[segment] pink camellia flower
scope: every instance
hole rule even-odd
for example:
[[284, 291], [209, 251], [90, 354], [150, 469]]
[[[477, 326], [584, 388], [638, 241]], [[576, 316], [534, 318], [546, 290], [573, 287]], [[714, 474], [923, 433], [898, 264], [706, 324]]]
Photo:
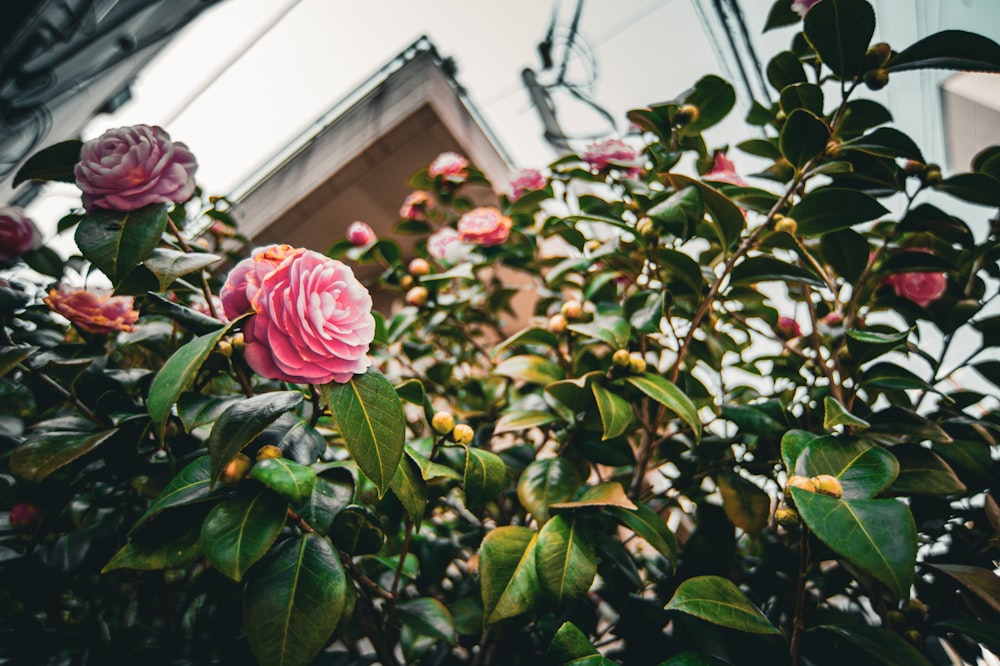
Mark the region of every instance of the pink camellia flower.
[[137, 125], [109, 130], [97, 138], [83, 144], [79, 162], [73, 167], [76, 183], [83, 193], [83, 203], [86, 210], [107, 209], [125, 212], [135, 210], [154, 203], [182, 203], [191, 197], [195, 188], [194, 173], [197, 167], [195, 158], [183, 143], [171, 141], [166, 131], [157, 126]]
[[117, 331], [128, 332], [134, 330], [133, 324], [137, 321], [139, 314], [134, 308], [134, 298], [130, 296], [113, 296], [91, 292], [83, 289], [65, 291], [61, 289], [52, 289], [43, 300], [53, 311], [63, 316], [84, 331], [97, 334], [109, 334]]
[[18, 502], [12, 506], [9, 512], [9, 519], [10, 523], [13, 528], [22, 530], [31, 527], [41, 515], [42, 511], [38, 505], [31, 502]]
[[402, 205], [400, 211], [400, 215], [403, 219], [410, 220], [419, 220], [424, 218], [425, 212], [433, 206], [433, 201], [428, 192], [421, 190], [417, 190], [409, 194]]
[[794, 0], [791, 4], [791, 9], [797, 13], [800, 17], [804, 18], [806, 14], [819, 0]]
[[448, 263], [454, 263], [460, 260], [469, 250], [470, 246], [462, 242], [459, 232], [450, 227], [445, 227], [430, 236], [427, 241], [427, 251], [432, 258]]
[[357, 373], [364, 373], [371, 364], [367, 354], [375, 332], [375, 320], [371, 313], [372, 301], [370, 294], [345, 264], [313, 251], [276, 245], [256, 251], [251, 259], [242, 261], [230, 274], [221, 293], [227, 316], [239, 316], [229, 309], [246, 298], [250, 299], [247, 311], [253, 313], [243, 328], [246, 345], [245, 358], [254, 371], [264, 377], [296, 383], [326, 384], [332, 381], [345, 384]]
[[521, 169], [510, 182], [511, 191], [510, 200], [515, 202], [527, 192], [541, 190], [546, 187], [547, 182], [543, 174], [538, 169]]
[[348, 227], [346, 231], [346, 238], [353, 246], [363, 247], [367, 246], [375, 242], [377, 238], [375, 232], [368, 224], [362, 221], [354, 221]]
[[793, 318], [783, 315], [778, 317], [777, 324], [775, 328], [776, 332], [783, 337], [788, 339], [801, 336], [802, 334], [801, 327]]
[[459, 220], [457, 226], [459, 237], [462, 242], [472, 243], [487, 247], [501, 244], [506, 241], [513, 225], [511, 218], [504, 215], [495, 207], [479, 207], [465, 213]]
[[622, 140], [613, 138], [602, 141], [591, 143], [584, 152], [582, 157], [593, 169], [600, 170], [612, 165], [616, 165], [634, 169], [639, 165], [638, 155], [634, 149]]
[[0, 207], [0, 264], [16, 262], [24, 254], [38, 249], [41, 245], [41, 235], [38, 229], [27, 215], [23, 208], [10, 206], [11, 207]]
[[432, 178], [442, 177], [446, 180], [455, 183], [462, 183], [468, 178], [469, 172], [469, 164], [467, 159], [463, 156], [454, 152], [444, 152], [437, 156], [431, 163], [428, 169], [428, 175]]
[[942, 272], [909, 272], [892, 275], [886, 280], [893, 288], [897, 295], [908, 299], [922, 307], [926, 307], [938, 299], [945, 293], [947, 286], [947, 275]]
[[719, 151], [715, 155], [715, 160], [712, 168], [701, 177], [705, 180], [721, 182], [744, 187], [748, 187], [748, 183], [742, 179], [736, 171], [734, 163], [727, 158], [725, 154]]

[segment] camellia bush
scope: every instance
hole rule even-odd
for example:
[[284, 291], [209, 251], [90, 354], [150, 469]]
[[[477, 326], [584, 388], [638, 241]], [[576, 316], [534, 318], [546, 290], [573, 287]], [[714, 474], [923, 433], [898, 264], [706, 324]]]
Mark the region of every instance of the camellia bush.
[[[922, 67], [1000, 72], [1000, 45], [975, 34], [946, 30], [909, 45], [874, 43], [875, 13], [866, 0], [778, 1], [767, 25], [791, 32], [790, 46], [766, 66], [778, 103], [753, 103], [746, 142], [710, 147], [702, 133], [733, 110], [735, 89], [717, 76], [706, 76], [676, 99], [629, 112], [638, 135], [594, 144], [539, 171], [523, 170], [492, 202], [468, 197], [486, 179], [460, 155], [446, 152], [414, 177], [395, 232], [415, 238], [414, 257], [358, 221], [329, 248], [253, 247], [240, 237], [227, 203], [197, 190], [193, 153], [158, 127], [127, 127], [46, 148], [23, 165], [16, 180], [63, 180], [79, 185], [83, 205], [59, 221], [80, 251], [66, 259], [45, 245], [24, 210], [0, 209], [0, 259], [7, 268], [0, 290], [0, 510], [0, 659], [6, 664], [664, 664], [953, 664], [1000, 650], [1000, 511], [996, 502], [1000, 317], [996, 313], [999, 273], [1000, 146], [983, 149], [966, 172], [946, 177], [893, 122], [878, 90]], [[362, 263], [381, 267], [376, 284], [361, 284], [351, 269]], [[968, 223], [942, 208], [954, 200], [975, 204]], [[740, 151], [761, 169], [738, 175], [731, 158]], [[395, 296], [393, 309], [373, 312], [372, 292]]]

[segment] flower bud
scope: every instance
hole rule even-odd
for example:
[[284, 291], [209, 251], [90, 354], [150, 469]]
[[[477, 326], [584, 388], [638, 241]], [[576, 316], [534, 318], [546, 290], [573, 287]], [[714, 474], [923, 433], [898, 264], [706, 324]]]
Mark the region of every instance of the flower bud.
[[658, 235], [657, 230], [652, 220], [647, 217], [643, 217], [636, 223], [636, 231], [638, 235], [647, 240], [655, 240]]
[[568, 321], [579, 320], [583, 313], [583, 305], [577, 300], [573, 299], [563, 303], [560, 312]]
[[241, 332], [232, 336], [231, 340], [231, 344], [234, 351], [242, 351], [246, 346], [244, 334]]
[[433, 415], [431, 423], [432, 428], [438, 433], [442, 435], [446, 435], [452, 432], [456, 426], [454, 418], [449, 412], [438, 412]]
[[409, 274], [404, 274], [406, 275], [401, 276], [399, 281], [400, 287], [404, 289], [408, 289], [414, 285], [414, 280], [413, 276]]
[[778, 218], [773, 229], [777, 232], [784, 232], [793, 236], [796, 235], [797, 229], [797, 223], [793, 218], [781, 216], [783, 217]]
[[411, 260], [408, 266], [408, 270], [411, 275], [418, 277], [427, 276], [431, 271], [431, 266], [425, 259], [418, 257]]
[[553, 333], [558, 335], [564, 332], [568, 326], [568, 322], [565, 316], [560, 313], [556, 313], [549, 318], [548, 323], [548, 330]]
[[778, 317], [777, 324], [774, 330], [782, 337], [788, 339], [798, 337], [802, 335], [802, 331], [800, 326], [793, 318], [782, 315]]
[[218, 342], [216, 346], [216, 351], [224, 357], [227, 358], [231, 358], [233, 351], [233, 344], [227, 340], [223, 339]]
[[942, 181], [942, 174], [939, 166], [935, 164], [929, 164], [924, 172], [922, 176], [922, 182], [929, 187], [936, 187], [940, 185]]
[[883, 88], [888, 84], [889, 78], [889, 73], [887, 69], [879, 67], [879, 68], [870, 70], [864, 73], [863, 80], [869, 89], [874, 90], [879, 90]]
[[784, 527], [788, 527], [798, 524], [799, 517], [796, 511], [787, 506], [779, 506], [775, 512], [775, 519], [778, 524]]
[[630, 355], [628, 349], [617, 349], [612, 356], [612, 365], [621, 368], [628, 367], [630, 362]]
[[41, 514], [41, 508], [37, 505], [31, 502], [18, 502], [11, 507], [9, 514], [9, 520], [11, 525], [14, 529], [23, 530], [32, 526], [38, 519]]
[[367, 223], [360, 221], [354, 221], [348, 227], [345, 235], [348, 241], [353, 245], [359, 247], [364, 247], [376, 241], [377, 237], [373, 229]]
[[843, 494], [842, 484], [837, 477], [831, 475], [823, 474], [812, 477], [811, 480], [817, 492], [825, 495], [839, 499]]
[[466, 445], [470, 444], [473, 440], [474, 436], [474, 431], [468, 424], [457, 424], [452, 431], [452, 436], [455, 442], [459, 444]]
[[414, 286], [406, 294], [405, 299], [407, 304], [417, 307], [421, 307], [427, 303], [429, 297], [429, 293], [426, 287], [420, 286]]
[[921, 176], [927, 168], [925, 164], [917, 160], [911, 160], [913, 159], [905, 161], [903, 169], [906, 174], [913, 176]]
[[640, 352], [634, 352], [630, 354], [629, 361], [629, 369], [632, 373], [639, 374], [644, 373], [647, 367], [647, 363]]
[[675, 124], [678, 126], [683, 126], [697, 121], [700, 113], [697, 106], [690, 104], [686, 104], [679, 107], [675, 116]]
[[816, 492], [814, 480], [804, 476], [794, 475], [788, 478], [785, 487], [785, 494], [791, 496], [791, 488], [796, 487], [809, 492]]
[[891, 47], [886, 42], [880, 42], [870, 46], [866, 52], [864, 61], [865, 65], [868, 69], [875, 69], [884, 67], [892, 55]]
[[228, 463], [224, 466], [220, 478], [221, 482], [226, 485], [234, 485], [244, 478], [251, 468], [253, 463], [249, 457], [243, 453], [239, 453]]
[[259, 449], [256, 455], [256, 460], [271, 459], [275, 459], [284, 457], [281, 449], [274, 445], [265, 445]]

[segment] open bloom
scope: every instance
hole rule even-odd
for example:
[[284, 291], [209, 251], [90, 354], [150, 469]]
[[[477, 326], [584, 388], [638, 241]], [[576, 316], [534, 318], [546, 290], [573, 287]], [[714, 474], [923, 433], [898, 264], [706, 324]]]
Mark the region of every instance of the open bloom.
[[246, 345], [245, 358], [254, 371], [264, 377], [296, 383], [326, 384], [332, 381], [346, 383], [356, 374], [365, 372], [371, 363], [367, 353], [375, 331], [371, 296], [346, 264], [313, 251], [282, 245], [274, 245], [254, 252], [253, 256], [240, 262], [231, 272], [221, 293], [226, 314], [231, 319], [247, 312], [253, 313], [243, 328]]
[[514, 202], [527, 192], [541, 190], [545, 188], [547, 183], [545, 178], [539, 170], [535, 169], [521, 169], [510, 182], [511, 192], [510, 199]]
[[469, 251], [470, 246], [461, 241], [459, 232], [450, 227], [445, 227], [430, 236], [427, 241], [427, 250], [429, 255], [435, 259], [448, 263], [457, 263]]
[[812, 6], [816, 4], [820, 0], [794, 0], [791, 4], [791, 9], [797, 13], [800, 17], [804, 18], [806, 14]]
[[375, 242], [377, 237], [373, 229], [366, 223], [362, 221], [354, 221], [348, 227], [346, 233], [346, 238], [351, 244], [359, 247], [363, 247]]
[[892, 275], [886, 281], [891, 285], [898, 296], [906, 298], [920, 306], [925, 307], [938, 299], [945, 293], [947, 286], [947, 277], [945, 273], [939, 272], [909, 272]]
[[108, 209], [119, 211], [131, 211], [156, 203], [180, 203], [189, 199], [195, 190], [194, 173], [198, 164], [183, 142], [172, 142], [166, 131], [157, 126], [137, 125], [109, 130], [97, 138], [83, 144], [79, 162], [73, 167], [76, 183], [83, 193], [83, 204], [87, 210]]
[[487, 247], [501, 244], [507, 240], [513, 224], [511, 218], [504, 215], [495, 207], [479, 207], [465, 213], [459, 220], [457, 226], [459, 237], [462, 242], [472, 243]]
[[715, 155], [715, 160], [712, 169], [707, 172], [703, 175], [703, 179], [711, 181], [721, 182], [744, 187], [748, 186], [748, 183], [740, 177], [736, 171], [734, 163], [726, 157], [725, 153], [717, 152]]
[[19, 207], [0, 207], [0, 264], [14, 262], [27, 253], [38, 249], [41, 245], [41, 235], [39, 231], [23, 209]]
[[421, 190], [417, 190], [409, 194], [402, 205], [400, 211], [400, 215], [403, 219], [410, 220], [418, 220], [423, 219], [425, 212], [432, 207], [433, 202], [429, 194], [425, 191]]
[[635, 150], [622, 140], [613, 138], [602, 141], [591, 143], [584, 152], [582, 157], [591, 167], [597, 170], [601, 170], [611, 165], [622, 166], [628, 168], [634, 168], [639, 166], [638, 156]]
[[428, 169], [428, 173], [431, 178], [442, 177], [446, 180], [455, 183], [462, 183], [468, 178], [469, 172], [469, 164], [467, 159], [463, 156], [454, 152], [444, 152], [439, 155], [433, 160]]
[[133, 324], [137, 321], [139, 314], [134, 308], [134, 298], [130, 296], [114, 296], [99, 294], [82, 289], [66, 291], [53, 288], [43, 300], [53, 311], [63, 316], [84, 331], [97, 334], [109, 334], [117, 331], [128, 332], [134, 330]]

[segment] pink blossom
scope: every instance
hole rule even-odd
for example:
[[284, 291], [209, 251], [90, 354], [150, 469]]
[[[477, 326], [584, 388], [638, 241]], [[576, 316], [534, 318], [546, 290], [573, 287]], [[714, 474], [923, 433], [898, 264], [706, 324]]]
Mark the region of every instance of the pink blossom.
[[419, 220], [424, 218], [425, 212], [433, 206], [433, 202], [428, 192], [420, 190], [409, 193], [400, 209], [400, 215], [403, 219], [410, 220]]
[[38, 229], [27, 215], [25, 209], [18, 207], [0, 207], [0, 264], [16, 262], [24, 254], [38, 249], [41, 245], [41, 235]]
[[925, 307], [938, 299], [945, 293], [947, 286], [947, 277], [945, 273], [939, 272], [907, 272], [889, 276], [886, 281], [891, 285], [898, 296], [906, 298], [920, 306]]
[[718, 151], [715, 155], [715, 160], [712, 169], [703, 175], [704, 180], [721, 182], [744, 187], [748, 186], [748, 183], [739, 176], [735, 169], [734, 163], [727, 158], [725, 154]]
[[510, 200], [515, 201], [521, 197], [527, 192], [541, 190], [546, 187], [547, 182], [543, 174], [538, 169], [521, 169], [510, 182], [511, 191]]
[[253, 251], [252, 256], [239, 262], [230, 272], [219, 294], [226, 317], [231, 321], [251, 310], [251, 302], [256, 294], [264, 277], [288, 257], [306, 251], [283, 244], [259, 248]]
[[375, 242], [377, 238], [373, 229], [366, 223], [362, 221], [354, 221], [348, 227], [346, 233], [347, 240], [354, 246], [363, 247], [367, 246]]
[[602, 141], [591, 143], [582, 155], [583, 159], [593, 168], [597, 170], [602, 170], [612, 165], [616, 165], [633, 168], [638, 167], [638, 156], [635, 150], [622, 140], [613, 138]]
[[462, 245], [459, 234], [456, 230], [450, 227], [445, 227], [430, 236], [427, 241], [427, 250], [430, 256], [438, 260], [451, 260], [451, 256], [450, 247], [455, 246]]
[[486, 247], [502, 244], [508, 237], [513, 224], [511, 218], [504, 215], [495, 207], [480, 207], [469, 211], [460, 218], [457, 225], [460, 241], [477, 244]]
[[431, 178], [443, 177], [446, 180], [455, 183], [462, 183], [468, 178], [469, 172], [469, 164], [467, 159], [463, 156], [454, 152], [444, 152], [439, 155], [433, 160], [428, 169], [428, 173]]
[[802, 332], [801, 328], [797, 322], [792, 318], [787, 316], [782, 315], [778, 317], [776, 328], [775, 329], [778, 334], [785, 338], [792, 338], [801, 336]]
[[804, 18], [809, 9], [816, 4], [820, 0], [794, 0], [791, 4], [791, 9], [797, 13], [800, 17]]
[[844, 319], [843, 315], [836, 311], [830, 311], [822, 320], [824, 324], [830, 327], [834, 327], [839, 326], [843, 323]]
[[154, 203], [184, 202], [192, 196], [195, 188], [194, 173], [197, 167], [196, 160], [183, 143], [171, 141], [166, 131], [157, 126], [137, 125], [109, 130], [97, 138], [83, 144], [79, 161], [74, 168], [75, 181], [83, 193], [83, 204], [87, 210], [108, 209], [119, 211], [132, 211]]
[[84, 331], [97, 334], [109, 334], [117, 331], [128, 332], [134, 330], [133, 324], [137, 321], [139, 314], [134, 308], [134, 298], [130, 296], [113, 296], [91, 292], [83, 289], [66, 291], [59, 289], [51, 289], [44, 301], [53, 311], [63, 316]]
[[271, 246], [255, 253], [248, 268], [243, 261], [232, 271], [222, 292], [228, 314], [233, 316], [229, 308], [248, 297], [251, 315], [244, 327], [246, 345], [245, 358], [252, 369], [261, 376], [288, 382], [319, 384], [347, 382], [356, 374], [365, 372], [371, 363], [367, 353], [375, 331], [375, 320], [371, 313], [372, 300], [368, 290], [356, 279], [349, 266], [313, 251], [282, 246]]

